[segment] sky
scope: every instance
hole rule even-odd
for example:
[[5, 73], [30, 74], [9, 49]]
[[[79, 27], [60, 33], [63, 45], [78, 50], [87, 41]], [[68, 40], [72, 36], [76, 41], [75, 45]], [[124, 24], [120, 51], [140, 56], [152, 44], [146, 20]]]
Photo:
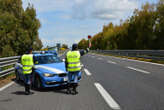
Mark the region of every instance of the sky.
[[133, 13], [134, 9], [140, 9], [142, 5], [146, 3], [147, 2], [152, 3], [156, 3], [159, 1], [157, 0], [22, 0], [24, 9], [28, 6], [28, 3], [32, 4], [36, 10], [37, 16], [41, 23], [41, 27], [39, 30], [39, 36], [43, 43], [44, 47], [49, 46], [55, 46], [57, 42], [58, 43], [64, 43], [70, 46], [74, 43], [78, 43], [82, 38], [86, 38], [86, 40], [88, 35], [94, 36], [97, 33], [102, 31], [103, 26], [108, 24], [111, 22], [114, 24], [118, 24], [120, 23], [120, 19], [124, 20], [131, 16]]

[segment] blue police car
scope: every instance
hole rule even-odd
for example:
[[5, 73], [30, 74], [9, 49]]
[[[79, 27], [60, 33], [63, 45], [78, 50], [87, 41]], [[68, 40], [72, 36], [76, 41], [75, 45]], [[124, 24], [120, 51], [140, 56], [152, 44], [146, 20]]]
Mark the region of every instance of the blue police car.
[[58, 56], [58, 54], [56, 50], [47, 50], [49, 51], [45, 51], [45, 53], [50, 53], [55, 55]]
[[[34, 62], [34, 69], [32, 75], [32, 84], [34, 87], [40, 89], [38, 88], [53, 87], [64, 85], [66, 85], [68, 81], [68, 72], [66, 71], [65, 64], [60, 58], [53, 54], [48, 53], [46, 54], [33, 54]], [[22, 72], [22, 66], [20, 62], [16, 64], [15, 67], [16, 80], [24, 80], [24, 76]], [[81, 78], [81, 72], [79, 72], [79, 75], [78, 80], [82, 79]]]

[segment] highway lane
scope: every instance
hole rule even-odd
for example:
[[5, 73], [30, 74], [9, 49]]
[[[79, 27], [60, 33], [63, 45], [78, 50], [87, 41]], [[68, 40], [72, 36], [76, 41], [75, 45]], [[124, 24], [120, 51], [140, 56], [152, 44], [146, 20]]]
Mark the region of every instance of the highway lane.
[[127, 66], [132, 65], [136, 68], [140, 68], [144, 70], [144, 69], [147, 70], [152, 71], [152, 73], [158, 74], [162, 74], [163, 73], [164, 74], [163, 70], [164, 72], [164, 64], [157, 64], [153, 63], [155, 64], [152, 63], [152, 64], [149, 62], [145, 62], [133, 60], [124, 58], [113, 57], [111, 56], [106, 56], [94, 54], [89, 54], [92, 56], [90, 57], [95, 57], [96, 59], [96, 56], [99, 60], [99, 57], [103, 57], [105, 60], [112, 61], [118, 64], [118, 65]]
[[150, 62], [145, 62], [139, 61], [128, 59], [120, 58], [109, 56], [95, 55], [95, 54], [93, 55], [91, 54], [91, 58], [93, 58], [92, 56], [95, 56], [93, 57], [99, 59], [99, 57], [103, 57], [104, 60], [106, 60], [111, 63], [119, 65], [123, 67], [127, 67], [126, 68], [130, 67], [141, 70], [148, 72], [150, 72], [150, 75], [154, 77], [157, 77], [159, 79], [164, 80], [164, 64], [153, 64], [155, 63], [151, 64]]
[[[93, 78], [92, 77], [88, 77], [83, 71], [83, 76], [82, 80], [78, 89], [79, 93], [80, 94], [74, 95], [70, 95], [66, 94], [65, 89], [57, 89], [53, 88], [49, 89], [45, 89], [41, 91], [31, 90], [35, 93], [34, 94], [27, 96], [24, 93], [24, 88], [22, 85], [15, 83], [11, 86], [0, 92], [0, 110], [112, 110], [109, 106], [105, 101], [99, 92], [96, 88], [94, 84], [95, 82]], [[62, 58], [65, 56], [61, 56]]]
[[[123, 110], [164, 110], [164, 85], [163, 87], [164, 81], [164, 75], [162, 71], [164, 67], [155, 65], [138, 62], [129, 61], [111, 57], [89, 54], [82, 57], [82, 62], [85, 66], [85, 69], [83, 71], [83, 77], [78, 90], [80, 94], [76, 95], [67, 95], [64, 89], [59, 90], [53, 89], [55, 88], [50, 89], [46, 89], [42, 91], [37, 91], [33, 90], [35, 94], [28, 96], [24, 95], [23, 90], [24, 92], [24, 87], [20, 85], [15, 83], [8, 88], [0, 92], [0, 110], [46, 110], [44, 109], [51, 110], [114, 110], [118, 109]], [[153, 71], [159, 69], [158, 74]], [[142, 71], [151, 72], [147, 74]], [[131, 66], [133, 68], [127, 68]], [[64, 58], [64, 56], [61, 57]]]
[[[93, 76], [96, 81], [101, 83], [104, 88], [111, 94], [120, 105], [123, 110], [163, 110], [164, 108], [164, 85], [163, 87], [164, 79], [164, 75], [162, 71], [164, 67], [160, 67], [155, 65], [142, 63], [140, 62], [132, 62], [115, 58], [97, 55], [93, 55], [89, 54], [83, 60], [84, 63], [87, 68], [91, 72]], [[143, 66], [150, 67], [145, 69], [150, 72], [150, 74], [146, 74], [140, 71], [138, 71], [127, 68], [127, 66], [135, 67], [137, 63], [139, 69]], [[158, 70], [158, 75], [157, 73], [152, 71], [154, 69], [157, 69], [160, 68], [160, 70]], [[116, 63], [110, 63], [107, 61], [111, 61]], [[152, 69], [148, 69], [150, 68], [154, 68]]]
[[106, 103], [97, 90], [94, 85], [94, 82], [92, 78], [88, 77], [84, 74], [83, 75], [83, 80], [82, 80], [78, 89], [79, 93], [78, 95], [70, 95], [66, 94], [64, 89], [59, 90], [55, 90], [54, 88], [41, 91], [34, 91], [33, 89], [34, 94], [29, 96], [24, 95], [24, 87], [18, 84], [15, 84], [8, 88], [3, 91], [0, 92], [0, 110], [112, 110]]

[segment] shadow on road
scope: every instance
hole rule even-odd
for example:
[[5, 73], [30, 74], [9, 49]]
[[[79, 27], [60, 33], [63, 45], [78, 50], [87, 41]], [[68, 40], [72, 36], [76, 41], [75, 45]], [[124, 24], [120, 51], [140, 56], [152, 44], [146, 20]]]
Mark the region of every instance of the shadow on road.
[[65, 86], [59, 86], [59, 87], [45, 88], [44, 88], [37, 90], [33, 89], [36, 91], [43, 92], [51, 92], [63, 94], [66, 94], [66, 91], [67, 87]]
[[[15, 91], [17, 92], [12, 92], [12, 94], [19, 95], [26, 95], [24, 91]], [[32, 91], [30, 95], [34, 94], [34, 92], [33, 93]]]
[[[32, 87], [31, 90], [35, 91], [34, 92], [34, 93], [37, 92], [44, 92], [42, 93], [47, 92], [51, 92], [63, 94], [67, 94], [66, 93], [67, 86], [58, 86], [60, 87], [55, 87], [47, 88], [37, 89]], [[21, 95], [25, 95], [25, 92], [23, 91], [15, 91], [17, 92], [13, 92], [10, 94]], [[15, 83], [19, 85], [24, 87], [24, 85], [23, 81], [19, 81], [19, 82], [14, 79], [12, 79]]]
[[15, 91], [17, 92], [12, 92], [12, 94], [19, 95], [26, 95], [24, 91]]

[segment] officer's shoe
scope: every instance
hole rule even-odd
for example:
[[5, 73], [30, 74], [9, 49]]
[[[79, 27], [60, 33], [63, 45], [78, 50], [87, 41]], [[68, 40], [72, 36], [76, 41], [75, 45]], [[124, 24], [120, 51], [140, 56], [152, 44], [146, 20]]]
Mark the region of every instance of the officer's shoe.
[[71, 90], [70, 87], [68, 87], [66, 92], [67, 94], [71, 94]]
[[30, 92], [29, 91], [25, 91], [25, 95], [30, 95]]
[[74, 95], [78, 94], [77, 88], [75, 88], [77, 87], [73, 88], [72, 93]]
[[78, 91], [72, 91], [72, 95], [77, 95], [78, 93]]

